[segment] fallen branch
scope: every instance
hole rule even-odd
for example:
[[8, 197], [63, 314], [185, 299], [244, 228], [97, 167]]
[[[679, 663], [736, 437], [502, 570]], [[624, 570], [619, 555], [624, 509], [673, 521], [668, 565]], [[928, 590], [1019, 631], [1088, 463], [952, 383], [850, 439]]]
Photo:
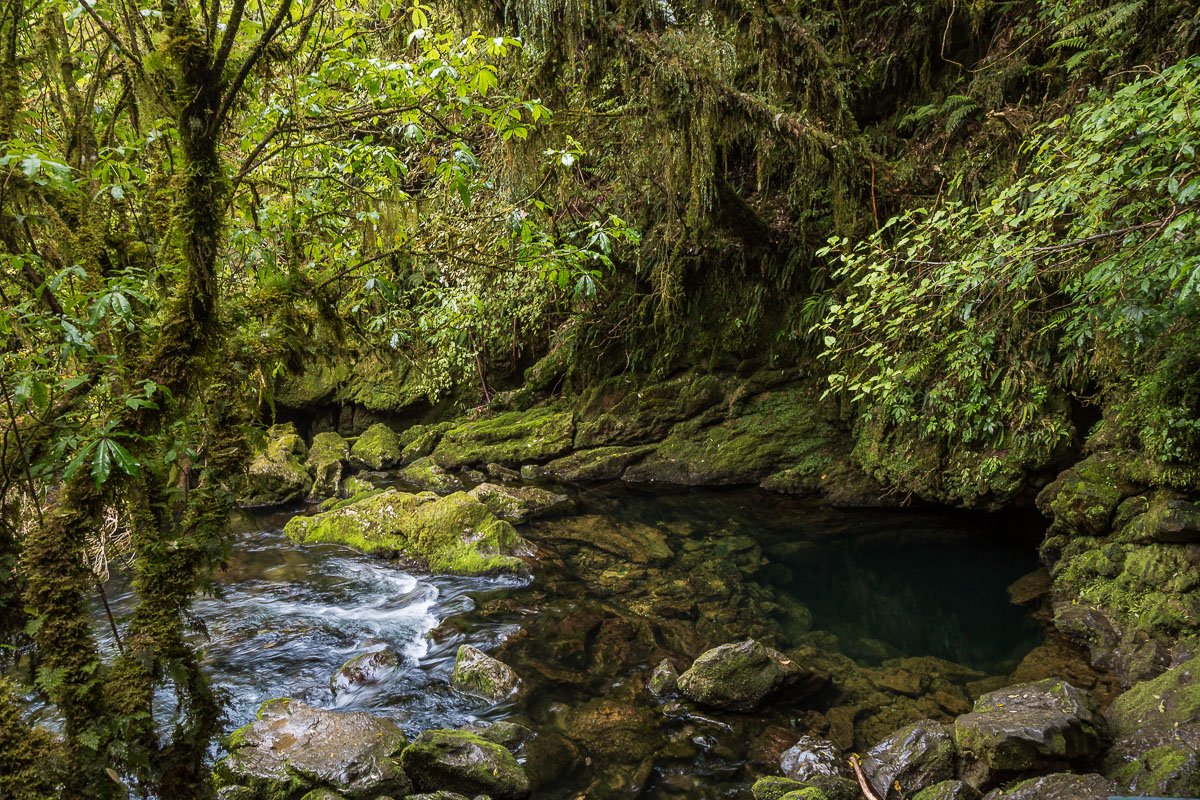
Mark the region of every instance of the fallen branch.
[[875, 791], [867, 779], [862, 769], [860, 760], [857, 754], [852, 754], [849, 759], [849, 763], [854, 773], [865, 800], [884, 800]]

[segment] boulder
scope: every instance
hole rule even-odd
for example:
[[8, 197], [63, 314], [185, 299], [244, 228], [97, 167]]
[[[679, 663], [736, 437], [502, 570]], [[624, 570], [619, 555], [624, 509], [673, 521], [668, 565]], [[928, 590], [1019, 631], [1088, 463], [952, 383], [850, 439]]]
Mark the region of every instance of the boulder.
[[846, 773], [843, 759], [839, 748], [830, 741], [810, 736], [803, 736], [790, 748], [782, 754], [780, 762], [781, 770], [787, 778], [801, 782], [809, 782], [819, 778], [834, 777], [843, 777]]
[[401, 439], [391, 428], [381, 422], [368, 427], [354, 442], [349, 451], [350, 464], [357, 469], [379, 470], [392, 467], [400, 463], [402, 451]]
[[447, 472], [431, 457], [426, 456], [416, 460], [400, 471], [400, 476], [406, 481], [424, 490], [429, 490], [441, 493], [457, 491], [463, 488], [462, 481], [457, 477]]
[[791, 792], [806, 788], [806, 783], [785, 777], [773, 776], [767, 776], [759, 779], [752, 786], [751, 793], [754, 800], [778, 800]]
[[472, 646], [465, 644], [459, 647], [451, 675], [451, 685], [460, 691], [496, 702], [500, 702], [519, 694], [522, 688], [521, 679], [511, 667]]
[[742, 642], [722, 645], [704, 653], [679, 677], [678, 685], [681, 692], [692, 700], [700, 704], [731, 711], [750, 711], [769, 696], [787, 687], [808, 683], [810, 692], [820, 687], [816, 676], [779, 652], [750, 639]]
[[267, 432], [267, 439], [263, 448], [253, 456], [248, 467], [243, 487], [239, 497], [239, 504], [248, 507], [266, 506], [298, 501], [305, 496], [311, 484], [311, 479], [301, 459], [305, 457], [307, 449], [291, 423], [272, 426]]
[[1200, 796], [1200, 656], [1176, 666], [1157, 678], [1140, 684], [1116, 698], [1107, 712], [1114, 743], [1104, 759], [1103, 772], [1125, 791], [1140, 795]]
[[679, 675], [676, 669], [669, 659], [663, 659], [653, 671], [647, 683], [648, 690], [654, 697], [662, 697], [673, 694], [677, 691]]
[[922, 720], [899, 730], [883, 740], [869, 750], [862, 762], [862, 769], [875, 790], [883, 800], [905, 800], [920, 790], [955, 777], [956, 752], [954, 739], [947, 727], [933, 720]]
[[984, 800], [1107, 800], [1116, 790], [1112, 782], [1099, 775], [1091, 774], [1081, 775], [1066, 773], [1058, 773], [1023, 781], [1005, 790], [996, 790], [985, 795]]
[[502, 573], [526, 574], [527, 567], [523, 559], [533, 553], [532, 546], [518, 534], [509, 523], [498, 519], [480, 502], [464, 491], [441, 497], [429, 492], [414, 494], [388, 488], [378, 493], [347, 501], [328, 511], [309, 516], [295, 516], [285, 525], [284, 532], [290, 539], [303, 543], [327, 542], [346, 545], [370, 554], [397, 555], [437, 573], [467, 575]]
[[407, 464], [431, 454], [440, 441], [443, 434], [451, 427], [451, 423], [445, 422], [432, 425], [417, 425], [410, 428], [404, 433], [402, 440], [403, 446], [400, 463]]
[[981, 796], [980, 792], [969, 784], [958, 780], [947, 780], [921, 790], [911, 800], [980, 800]]
[[810, 786], [789, 792], [781, 797], [780, 800], [830, 800], [829, 796], [822, 790], [817, 787]]
[[653, 451], [653, 446], [609, 446], [577, 451], [552, 461], [544, 466], [542, 471], [545, 476], [571, 483], [580, 482], [614, 480], [620, 478], [627, 468], [641, 460]]
[[230, 754], [217, 764], [215, 771], [219, 781], [252, 788], [260, 795], [290, 800], [316, 789], [330, 789], [352, 800], [372, 798], [390, 794], [401, 797], [412, 791], [412, 785], [397, 760], [407, 743], [401, 728], [392, 720], [361, 712], [341, 712], [315, 709], [297, 701], [282, 699], [265, 702], [260, 708], [256, 720], [232, 733], [229, 738]]
[[570, 507], [571, 501], [568, 496], [535, 487], [508, 486], [484, 482], [473, 488], [469, 493], [489, 508], [498, 518], [514, 523], [520, 523], [527, 520], [565, 511]]
[[1098, 753], [1106, 741], [1107, 725], [1089, 694], [1061, 680], [1047, 679], [1041, 681], [1013, 686], [983, 695], [976, 701], [972, 712], [958, 717], [955, 722], [955, 737], [963, 762], [963, 777], [976, 786], [994, 784], [998, 776], [1087, 760]]
[[469, 732], [452, 730], [430, 730], [421, 734], [401, 755], [401, 764], [419, 791], [428, 792], [443, 790], [461, 793], [470, 796], [484, 793], [497, 800], [516, 800], [529, 794], [530, 786], [524, 770], [513, 755], [505, 748]]
[[494, 462], [508, 466], [547, 461], [571, 450], [574, 432], [573, 412], [549, 408], [535, 408], [527, 411], [509, 412], [456, 424], [444, 432], [433, 451], [433, 455], [444, 468], [451, 469], [474, 465], [483, 465]]
[[345, 466], [349, 457], [349, 446], [344, 438], [331, 430], [314, 435], [305, 464], [313, 480], [307, 499], [315, 501], [338, 495], [340, 490]]
[[353, 690], [363, 686], [382, 683], [400, 664], [400, 659], [395, 653], [385, 650], [360, 654], [348, 660], [331, 676], [329, 684], [331, 691], [335, 694]]

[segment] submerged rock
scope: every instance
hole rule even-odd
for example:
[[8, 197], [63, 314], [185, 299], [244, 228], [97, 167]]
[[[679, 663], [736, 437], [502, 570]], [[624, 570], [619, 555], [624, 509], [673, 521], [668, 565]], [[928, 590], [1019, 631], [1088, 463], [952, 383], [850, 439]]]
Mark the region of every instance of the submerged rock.
[[519, 693], [522, 688], [521, 679], [511, 667], [472, 646], [464, 644], [458, 649], [451, 676], [451, 684], [458, 690], [496, 702], [501, 702]]
[[412, 785], [397, 760], [407, 743], [403, 732], [394, 721], [361, 712], [340, 712], [315, 709], [297, 701], [282, 699], [269, 701], [261, 706], [255, 721], [235, 731], [229, 738], [230, 754], [217, 764], [215, 771], [220, 781], [247, 787], [272, 798], [299, 798], [311, 790], [322, 788], [333, 790], [352, 800], [372, 798], [390, 794], [402, 797], [412, 791]]
[[318, 500], [338, 495], [342, 483], [344, 468], [349, 457], [349, 446], [343, 437], [334, 432], [327, 431], [314, 435], [305, 464], [313, 479], [312, 485], [308, 496], [310, 500]]
[[1080, 775], [1065, 773], [1058, 773], [1023, 781], [1005, 790], [996, 790], [987, 794], [983, 800], [1107, 800], [1116, 789], [1113, 783], [1099, 775], [1090, 774]]
[[427, 456], [416, 460], [400, 471], [400, 476], [406, 481], [423, 489], [443, 493], [461, 490], [463, 485], [461, 480], [444, 469], [431, 457]]
[[523, 768], [508, 750], [475, 734], [454, 730], [431, 730], [423, 733], [402, 753], [401, 764], [419, 791], [430, 792], [442, 790], [462, 793], [467, 795], [486, 794], [497, 800], [517, 800], [529, 795], [530, 785]]
[[945, 726], [933, 720], [922, 720], [897, 731], [869, 750], [862, 762], [862, 769], [878, 794], [885, 800], [903, 800], [923, 789], [953, 778], [955, 774], [956, 751], [953, 737]]
[[772, 694], [787, 687], [807, 682], [813, 683], [815, 676], [782, 654], [753, 640], [722, 645], [704, 653], [679, 678], [679, 689], [689, 698], [701, 704], [732, 711], [749, 711]]
[[1107, 712], [1114, 741], [1104, 760], [1104, 773], [1130, 793], [1152, 795], [1200, 796], [1200, 656], [1173, 668], [1156, 679], [1142, 683], [1117, 698]]
[[975, 703], [973, 712], [959, 717], [955, 722], [955, 738], [964, 763], [963, 776], [975, 785], [993, 784], [999, 774], [1020, 772], [1091, 758], [1099, 752], [1106, 739], [1107, 726], [1091, 697], [1085, 692], [1061, 680], [1049, 679], [1010, 687], [983, 695]]
[[679, 674], [669, 659], [663, 659], [650, 675], [647, 684], [648, 691], [656, 697], [662, 697], [676, 693], [678, 686]]
[[350, 659], [331, 676], [329, 684], [332, 692], [336, 694], [368, 685], [380, 683], [399, 666], [400, 660], [396, 653], [385, 650], [360, 654]]
[[524, 574], [527, 568], [523, 558], [532, 554], [532, 546], [506, 522], [498, 519], [480, 502], [465, 492], [459, 492], [443, 497], [427, 492], [415, 494], [389, 489], [347, 502], [329, 511], [310, 516], [295, 516], [285, 525], [284, 532], [291, 539], [304, 543], [326, 542], [346, 545], [370, 554], [398, 555], [421, 564], [436, 573], [468, 575], [506, 572]]
[[267, 441], [262, 450], [253, 457], [248, 467], [243, 488], [239, 498], [239, 504], [248, 507], [264, 506], [294, 502], [303, 498], [311, 485], [311, 479], [302, 461], [308, 451], [291, 422], [273, 426], [267, 432]]
[[571, 506], [570, 498], [566, 495], [535, 487], [508, 486], [485, 482], [471, 489], [469, 493], [489, 508], [498, 518], [516, 523], [565, 511]]
[[363, 432], [352, 445], [349, 452], [351, 466], [360, 469], [380, 470], [392, 467], [400, 463], [402, 451], [401, 439], [397, 433], [383, 423], [376, 423]]

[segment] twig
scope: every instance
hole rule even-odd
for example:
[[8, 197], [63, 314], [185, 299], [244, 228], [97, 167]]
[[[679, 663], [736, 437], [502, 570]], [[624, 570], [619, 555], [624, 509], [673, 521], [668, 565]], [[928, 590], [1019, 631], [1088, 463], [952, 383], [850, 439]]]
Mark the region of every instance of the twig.
[[857, 754], [852, 754], [848, 760], [858, 782], [861, 791], [866, 800], [883, 800], [875, 791], [867, 779], [862, 769], [860, 760]]

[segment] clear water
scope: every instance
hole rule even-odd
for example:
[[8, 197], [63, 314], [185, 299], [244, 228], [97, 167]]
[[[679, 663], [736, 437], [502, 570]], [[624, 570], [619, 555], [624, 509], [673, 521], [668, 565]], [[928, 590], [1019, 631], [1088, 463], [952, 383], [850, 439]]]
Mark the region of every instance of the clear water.
[[[531, 524], [523, 531], [541, 550], [532, 580], [415, 575], [337, 545], [297, 546], [283, 538], [280, 528], [300, 508], [244, 519], [236, 533], [235, 558], [220, 580], [221, 597], [200, 599], [195, 610], [207, 626], [206, 662], [227, 698], [229, 729], [250, 721], [261, 701], [283, 695], [326, 708], [366, 710], [395, 717], [411, 736], [425, 729], [510, 717], [552, 737], [572, 736], [578, 719], [599, 708], [605, 720], [627, 712], [651, 756], [604, 752], [606, 737], [617, 740], [625, 728], [574, 744], [579, 757], [565, 774], [546, 778], [536, 797], [716, 798], [741, 796], [754, 773], [771, 769], [755, 756], [753, 739], [766, 729], [805, 732], [787, 710], [731, 719], [657, 706], [641, 687], [664, 642], [682, 642], [693, 651], [748, 635], [741, 625], [760, 622], [779, 647], [789, 647], [805, 635], [793, 618], [765, 619], [754, 611], [765, 600], [809, 607], [814, 628], [834, 633], [839, 649], [866, 665], [897, 656], [935, 655], [992, 674], [1006, 674], [1040, 640], [1041, 628], [1025, 612], [1009, 604], [1004, 587], [1035, 567], [1036, 523], [1028, 520], [907, 511], [842, 511], [753, 491], [662, 491], [619, 485], [579, 492], [573, 516]], [[732, 561], [739, 561], [726, 599], [655, 622], [650, 650], [633, 648], [637, 614], [663, 585], [689, 579], [695, 571]], [[456, 693], [448, 683], [455, 652], [464, 641], [497, 654], [524, 675], [531, 690], [522, 705], [497, 706]], [[382, 648], [400, 655], [400, 663], [384, 681], [336, 694], [329, 688], [330, 675], [352, 656]], [[642, 565], [631, 544], [628, 555], [610, 552], [649, 530], [662, 532], [670, 557]], [[598, 579], [628, 565], [634, 568], [627, 595]], [[743, 609], [720, 625], [711, 618], [724, 602]], [[606, 553], [592, 546], [580, 529], [611, 538]], [[129, 608], [130, 597], [117, 589], [112, 600], [118, 617]]]

